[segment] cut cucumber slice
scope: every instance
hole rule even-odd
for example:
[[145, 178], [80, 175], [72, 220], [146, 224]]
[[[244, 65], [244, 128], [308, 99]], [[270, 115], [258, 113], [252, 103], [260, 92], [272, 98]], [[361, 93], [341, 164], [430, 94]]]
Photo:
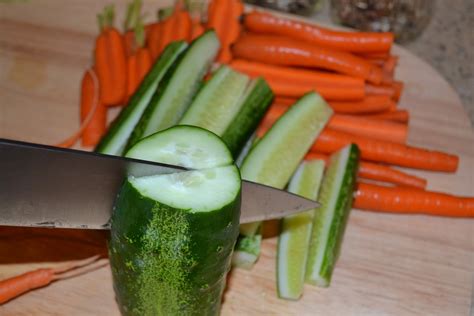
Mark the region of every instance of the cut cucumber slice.
[[159, 133], [154, 134], [143, 139], [129, 150], [126, 154], [127, 157], [147, 160], [176, 165], [188, 168], [199, 169], [209, 168], [228, 165], [233, 163], [232, 155], [221, 139], [213, 133], [204, 129], [192, 126], [180, 125], [165, 130]]
[[[111, 239], [109, 243], [109, 254], [117, 301], [123, 315], [215, 315], [219, 313], [222, 295], [226, 280], [226, 275], [230, 268], [232, 251], [237, 238], [240, 213], [241, 180], [238, 168], [232, 164], [232, 158], [222, 139], [210, 132], [193, 126], [177, 126], [153, 135], [137, 143], [129, 152], [139, 159], [158, 160], [171, 144], [181, 143], [184, 148], [204, 148], [208, 150], [198, 159], [182, 159], [187, 155], [192, 155], [195, 150], [175, 150], [175, 161], [169, 155], [166, 162], [176, 164], [181, 163], [190, 169], [205, 166], [205, 169], [127, 179], [116, 201], [111, 223]], [[221, 157], [215, 160], [209, 159], [216, 156]]]
[[246, 88], [249, 81], [248, 76], [234, 71], [227, 66], [221, 66], [213, 75], [211, 79], [201, 89], [179, 123], [180, 124], [198, 126], [211, 131], [218, 135], [222, 135], [240, 109], [241, 104], [239, 101]]
[[167, 46], [160, 57], [149, 72], [145, 77], [131, 98], [127, 106], [121, 112], [111, 125], [109, 129], [95, 149], [96, 152], [112, 155], [122, 155], [126, 144], [133, 130], [146, 108], [165, 74], [181, 53], [185, 50], [188, 45], [182, 41], [174, 42]]
[[[281, 221], [281, 230], [278, 241], [277, 256], [277, 287], [279, 297], [287, 299], [296, 300], [300, 298], [303, 292], [306, 264], [313, 220], [315, 210], [310, 210], [305, 212], [286, 217]], [[317, 200], [320, 185], [324, 171], [324, 161], [321, 160], [303, 161], [289, 182], [288, 191], [313, 200]]]
[[170, 127], [178, 123], [184, 113], [190, 104], [193, 97], [198, 89], [202, 79], [209, 68], [217, 53], [220, 47], [218, 39], [215, 32], [211, 30], [205, 33], [195, 40], [181, 56], [172, 69], [165, 77], [162, 84], [153, 96], [152, 100], [140, 119], [129, 140], [127, 146], [128, 149], [143, 138], [152, 134]]
[[252, 268], [253, 264], [257, 260], [260, 253], [262, 236], [259, 232], [253, 236], [240, 236], [236, 244], [232, 258], [232, 266], [243, 268], [248, 270]]
[[308, 283], [323, 287], [329, 286], [333, 270], [338, 257], [347, 221], [352, 205], [353, 197], [353, 193], [355, 186], [359, 160], [359, 151], [356, 145], [352, 144], [345, 147], [331, 156], [329, 164], [322, 183], [319, 199], [321, 206], [318, 210], [314, 218], [308, 257], [305, 280]]
[[253, 134], [259, 123], [262, 119], [273, 98], [273, 94], [269, 86], [263, 78], [256, 78], [251, 81], [242, 97], [240, 101], [240, 110], [234, 117], [230, 124], [222, 135], [222, 138], [236, 158], [239, 154], [249, 138]]
[[[297, 101], [270, 129], [256, 144], [244, 160], [241, 169], [242, 178], [248, 180], [281, 189], [285, 187], [300, 162], [315, 140], [318, 135], [329, 119], [333, 112], [327, 104], [318, 94], [312, 92], [307, 94]], [[241, 225], [240, 230], [241, 234], [247, 236], [253, 236], [258, 230], [260, 223], [250, 223]]]

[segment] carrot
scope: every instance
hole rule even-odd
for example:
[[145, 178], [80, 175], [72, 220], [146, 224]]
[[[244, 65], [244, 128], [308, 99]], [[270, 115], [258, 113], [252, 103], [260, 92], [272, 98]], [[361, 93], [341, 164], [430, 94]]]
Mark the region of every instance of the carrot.
[[383, 63], [382, 68], [382, 70], [384, 74], [384, 78], [383, 82], [386, 83], [393, 83], [394, 72], [398, 62], [398, 56], [389, 56], [387, 60]]
[[409, 121], [409, 112], [405, 110], [398, 110], [394, 111], [387, 111], [375, 114], [368, 115], [364, 116], [373, 119], [379, 119], [392, 121], [402, 123], [408, 123]]
[[155, 23], [153, 23], [150, 27], [147, 38], [147, 46], [150, 52], [152, 59], [153, 60], [154, 60], [159, 56], [161, 43], [160, 42], [161, 38], [161, 34], [163, 26], [163, 23], [159, 22]]
[[98, 18], [101, 31], [100, 35], [96, 38], [95, 54], [95, 58], [97, 73], [100, 85], [100, 98], [102, 103], [108, 106], [114, 106], [119, 104], [124, 98], [126, 94], [127, 69], [126, 62], [125, 49], [122, 37], [118, 31], [112, 26], [114, 17], [113, 6], [109, 6], [105, 8], [103, 13], [98, 15]]
[[[426, 179], [414, 176], [404, 172], [395, 169], [389, 166], [382, 165], [364, 161], [360, 161], [359, 166], [358, 173], [358, 177], [364, 179], [379, 181], [383, 182], [392, 183], [398, 185], [423, 189], [426, 187], [427, 183]], [[319, 159], [323, 160], [327, 163], [328, 159], [327, 155], [315, 152], [309, 152], [305, 157], [306, 160]]]
[[244, 20], [245, 27], [249, 30], [255, 32], [285, 36], [305, 41], [312, 45], [346, 51], [355, 52], [386, 52], [390, 50], [394, 37], [392, 33], [356, 32], [349, 32], [337, 31], [291, 19], [276, 16], [272, 14], [268, 13], [254, 11], [245, 15]]
[[316, 91], [325, 99], [329, 101], [335, 101], [360, 100], [364, 98], [364, 89], [353, 88], [335, 87], [324, 85], [320, 86], [316, 86], [309, 84], [303, 84], [284, 80], [266, 79], [267, 82], [275, 94], [275, 95], [280, 96], [296, 98], [300, 98], [306, 93], [310, 91]]
[[[82, 136], [82, 146], [87, 147], [91, 147], [95, 146], [106, 131], [107, 119], [107, 109], [99, 100], [97, 77], [93, 69], [89, 69], [84, 74], [81, 85], [81, 104], [80, 111], [81, 123], [84, 124], [89, 116], [91, 116], [87, 123], [85, 124], [81, 134]], [[74, 141], [71, 146], [75, 143]]]
[[228, 63], [232, 58], [230, 46], [236, 41], [240, 34], [241, 30], [241, 25], [239, 19], [243, 12], [243, 3], [239, 0], [214, 0], [210, 2], [208, 12], [208, 19], [207, 28], [215, 30], [221, 43], [221, 48], [217, 57], [217, 61], [221, 63]]
[[93, 257], [71, 263], [65, 264], [56, 268], [43, 268], [28, 272], [0, 281], [0, 305], [31, 290], [45, 286], [56, 280], [72, 277], [97, 269], [107, 264], [107, 261], [98, 261], [94, 263], [98, 258], [98, 256]]
[[174, 33], [172, 37], [172, 41], [174, 41], [183, 40], [188, 42], [191, 40], [192, 24], [191, 15], [190, 17], [189, 12], [181, 10], [176, 11], [176, 16], [174, 20], [174, 29], [175, 27]]
[[391, 100], [389, 96], [385, 96], [367, 95], [365, 98], [359, 101], [352, 101], [348, 102], [344, 101], [330, 101], [329, 104], [333, 108], [335, 112], [339, 113], [352, 114], [359, 114], [374, 113], [388, 111], [393, 105], [394, 101]]
[[135, 52], [136, 48], [135, 43], [136, 45], [134, 30], [135, 25], [140, 17], [140, 13], [142, 5], [142, 0], [134, 0], [129, 3], [127, 7], [126, 16], [124, 24], [124, 33], [123, 37], [126, 56], [130, 56]]
[[191, 40], [193, 40], [195, 39], [204, 33], [205, 29], [199, 18], [197, 18], [192, 20], [191, 36]]
[[364, 79], [372, 83], [378, 84], [381, 83], [383, 74], [381, 69], [364, 60], [349, 53], [316, 46], [308, 43], [284, 37], [271, 35], [244, 34], [233, 46], [233, 52], [236, 57], [272, 64], [288, 66], [294, 66], [318, 68], [332, 71]]
[[290, 106], [297, 102], [297, 98], [287, 97], [280, 96], [276, 96], [273, 101], [274, 104], [284, 105], [286, 106]]
[[378, 185], [363, 183], [359, 183], [355, 194], [354, 205], [355, 208], [374, 211], [403, 213], [410, 214], [416, 214], [418, 213], [438, 216], [457, 217], [474, 217], [474, 197], [459, 197], [443, 193], [395, 187], [386, 187]]
[[262, 76], [267, 79], [284, 80], [296, 83], [309, 84], [317, 86], [327, 85], [332, 87], [357, 88], [362, 90], [365, 88], [365, 84], [362, 79], [344, 75], [332, 74], [332, 73], [288, 67], [278, 66], [261, 63], [240, 59], [234, 59], [230, 64], [231, 67], [236, 70], [247, 74], [253, 77]]
[[399, 166], [437, 171], [456, 172], [459, 161], [459, 156], [437, 151], [431, 151], [426, 149], [390, 142], [373, 139], [361, 136], [357, 136], [327, 128], [319, 135], [311, 150], [326, 153], [332, 153], [351, 143], [356, 143], [359, 147], [361, 151], [361, 158], [365, 160], [386, 163]]
[[338, 131], [349, 133], [355, 135], [365, 136], [365, 137], [404, 144], [406, 142], [408, 134], [408, 125], [382, 120], [373, 119], [357, 116], [337, 114], [332, 116], [328, 123], [328, 127]]
[[393, 81], [392, 83], [386, 84], [377, 85], [367, 84], [366, 87], [366, 94], [369, 95], [383, 95], [391, 97], [392, 99], [397, 101], [400, 99], [402, 91], [404, 86], [402, 82], [398, 81]]
[[123, 38], [125, 53], [126, 56], [131, 56], [135, 50], [137, 48], [133, 45], [135, 45], [135, 35], [133, 31], [132, 30], [128, 30], [123, 34]]

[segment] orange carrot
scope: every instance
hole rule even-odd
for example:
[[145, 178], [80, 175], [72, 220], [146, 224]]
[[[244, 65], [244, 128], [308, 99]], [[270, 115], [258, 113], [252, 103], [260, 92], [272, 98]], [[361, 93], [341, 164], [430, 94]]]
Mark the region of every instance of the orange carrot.
[[135, 35], [133, 30], [127, 30], [123, 35], [123, 39], [125, 51], [125, 55], [128, 56], [132, 55], [136, 48], [135, 45]]
[[104, 9], [104, 13], [98, 16], [101, 32], [96, 41], [95, 52], [95, 58], [97, 73], [100, 85], [100, 98], [102, 103], [108, 106], [114, 106], [119, 104], [124, 98], [126, 94], [127, 69], [125, 51], [123, 39], [119, 32], [112, 26], [114, 17], [113, 6], [109, 6]]
[[[83, 77], [81, 87], [81, 111], [80, 115], [81, 119], [81, 123], [85, 121], [89, 114], [93, 111], [92, 117], [82, 132], [82, 146], [87, 147], [95, 146], [106, 131], [107, 119], [107, 108], [100, 102], [98, 102], [98, 93], [97, 89], [98, 85], [95, 83], [96, 77], [94, 70], [91, 69], [86, 71]], [[96, 107], [96, 102], [98, 103]]]
[[374, 113], [388, 111], [392, 106], [394, 102], [387, 96], [367, 95], [365, 98], [359, 101], [344, 102], [342, 101], [330, 101], [329, 104], [333, 108], [335, 112], [339, 113], [352, 114], [359, 114]]
[[107, 264], [108, 260], [96, 261], [100, 256], [93, 256], [93, 257], [64, 264], [55, 268], [43, 268], [28, 272], [0, 281], [0, 305], [31, 290], [45, 286], [56, 280], [64, 279], [80, 275], [87, 272], [92, 271]]
[[443, 193], [396, 187], [386, 187], [378, 185], [363, 183], [358, 183], [357, 190], [355, 194], [354, 207], [360, 209], [375, 211], [414, 214], [420, 213], [439, 216], [456, 217], [474, 217], [474, 197], [459, 197]]
[[[388, 166], [373, 163], [364, 161], [360, 161], [359, 166], [358, 173], [358, 177], [360, 178], [384, 182], [391, 183], [398, 185], [418, 188], [423, 189], [426, 187], [427, 183], [426, 179], [414, 176], [404, 172], [400, 171]], [[306, 160], [319, 159], [323, 160], [327, 163], [328, 159], [327, 155], [315, 152], [309, 152], [305, 157]]]
[[310, 91], [316, 91], [325, 99], [329, 101], [336, 101], [359, 100], [364, 98], [364, 89], [353, 88], [335, 87], [326, 85], [316, 86], [309, 84], [302, 84], [284, 80], [266, 79], [267, 82], [276, 96], [280, 96], [298, 98], [302, 97], [305, 94]]
[[344, 75], [341, 75], [325, 72], [288, 67], [278, 66], [272, 65], [240, 59], [234, 59], [229, 65], [236, 70], [247, 74], [253, 77], [262, 76], [267, 79], [284, 80], [296, 83], [308, 84], [318, 86], [327, 85], [332, 87], [357, 88], [363, 90], [365, 84], [362, 79]]
[[284, 105], [286, 106], [290, 106], [297, 102], [298, 99], [296, 98], [286, 97], [280, 96], [276, 96], [273, 101], [274, 104]]
[[174, 20], [174, 29], [175, 27], [174, 33], [172, 37], [172, 41], [183, 40], [188, 42], [191, 40], [192, 24], [191, 15], [190, 17], [189, 12], [181, 10], [176, 11], [176, 16]]
[[271, 35], [244, 34], [233, 46], [233, 52], [236, 57], [272, 64], [288, 66], [296, 66], [318, 68], [332, 71], [364, 79], [376, 84], [381, 83], [383, 74], [381, 69], [366, 61], [349, 53], [316, 46], [308, 43], [289, 38]]
[[195, 39], [204, 33], [205, 29], [199, 18], [196, 18], [192, 20], [191, 36], [191, 40], [193, 40]]
[[0, 282], [0, 305], [16, 297], [33, 289], [39, 288], [47, 285], [53, 281], [54, 271], [51, 269], [40, 269], [29, 272], [1, 281]]
[[403, 83], [399, 81], [393, 81], [392, 83], [386, 84], [377, 85], [367, 84], [366, 87], [366, 94], [369, 95], [383, 95], [388, 96], [397, 101], [400, 99], [403, 88]]
[[328, 123], [328, 127], [338, 131], [340, 131], [356, 135], [364, 136], [370, 138], [404, 144], [406, 142], [408, 134], [408, 125], [382, 120], [373, 119], [357, 116], [337, 114], [332, 116]]
[[408, 123], [409, 121], [409, 112], [405, 110], [398, 110], [394, 111], [387, 111], [375, 114], [368, 115], [364, 116], [373, 119], [377, 119], [388, 120], [401, 123]]
[[349, 32], [337, 31], [291, 19], [276, 16], [272, 14], [268, 13], [254, 11], [245, 15], [244, 20], [245, 27], [251, 31], [255, 32], [285, 36], [305, 41], [315, 46], [323, 47], [354, 52], [388, 52], [393, 42], [394, 38], [392, 33], [356, 32]]
[[386, 163], [399, 166], [437, 171], [456, 172], [459, 161], [459, 156], [437, 151], [431, 151], [426, 149], [390, 142], [378, 140], [346, 133], [327, 128], [319, 135], [311, 150], [326, 153], [332, 153], [351, 143], [357, 144], [361, 151], [361, 158], [365, 160]]
[[153, 23], [150, 27], [147, 38], [147, 46], [150, 52], [152, 59], [153, 60], [154, 60], [159, 56], [161, 43], [160, 43], [163, 24], [164, 23], [158, 22], [157, 23]]

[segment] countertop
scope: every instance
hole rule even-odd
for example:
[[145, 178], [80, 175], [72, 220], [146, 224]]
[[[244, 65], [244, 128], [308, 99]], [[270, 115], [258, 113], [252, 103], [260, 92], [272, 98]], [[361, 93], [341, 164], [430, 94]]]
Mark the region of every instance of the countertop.
[[[401, 45], [430, 64], [450, 83], [460, 96], [465, 110], [470, 118], [472, 127], [474, 123], [474, 12], [474, 1], [470, 0], [454, 0], [450, 1], [435, 0], [435, 5], [434, 14], [428, 25], [422, 34], [411, 42]], [[329, 6], [326, 2], [321, 12], [317, 13], [313, 17], [316, 21], [329, 22]]]

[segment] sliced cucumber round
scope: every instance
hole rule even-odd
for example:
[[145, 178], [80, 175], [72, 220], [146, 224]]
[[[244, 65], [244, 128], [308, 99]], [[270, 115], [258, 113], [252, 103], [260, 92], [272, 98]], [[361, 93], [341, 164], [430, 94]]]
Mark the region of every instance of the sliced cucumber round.
[[[240, 211], [241, 180], [239, 170], [232, 162], [232, 156], [221, 139], [213, 133], [197, 127], [178, 126], [155, 134], [137, 143], [127, 154], [136, 158], [182, 165], [189, 168], [200, 169], [175, 173], [127, 179], [117, 199], [112, 217], [109, 250], [115, 291], [121, 312], [125, 315], [218, 315], [227, 274], [230, 268], [231, 257], [238, 234]], [[180, 144], [186, 150], [176, 149], [176, 144]], [[199, 147], [205, 151], [199, 152]]]

